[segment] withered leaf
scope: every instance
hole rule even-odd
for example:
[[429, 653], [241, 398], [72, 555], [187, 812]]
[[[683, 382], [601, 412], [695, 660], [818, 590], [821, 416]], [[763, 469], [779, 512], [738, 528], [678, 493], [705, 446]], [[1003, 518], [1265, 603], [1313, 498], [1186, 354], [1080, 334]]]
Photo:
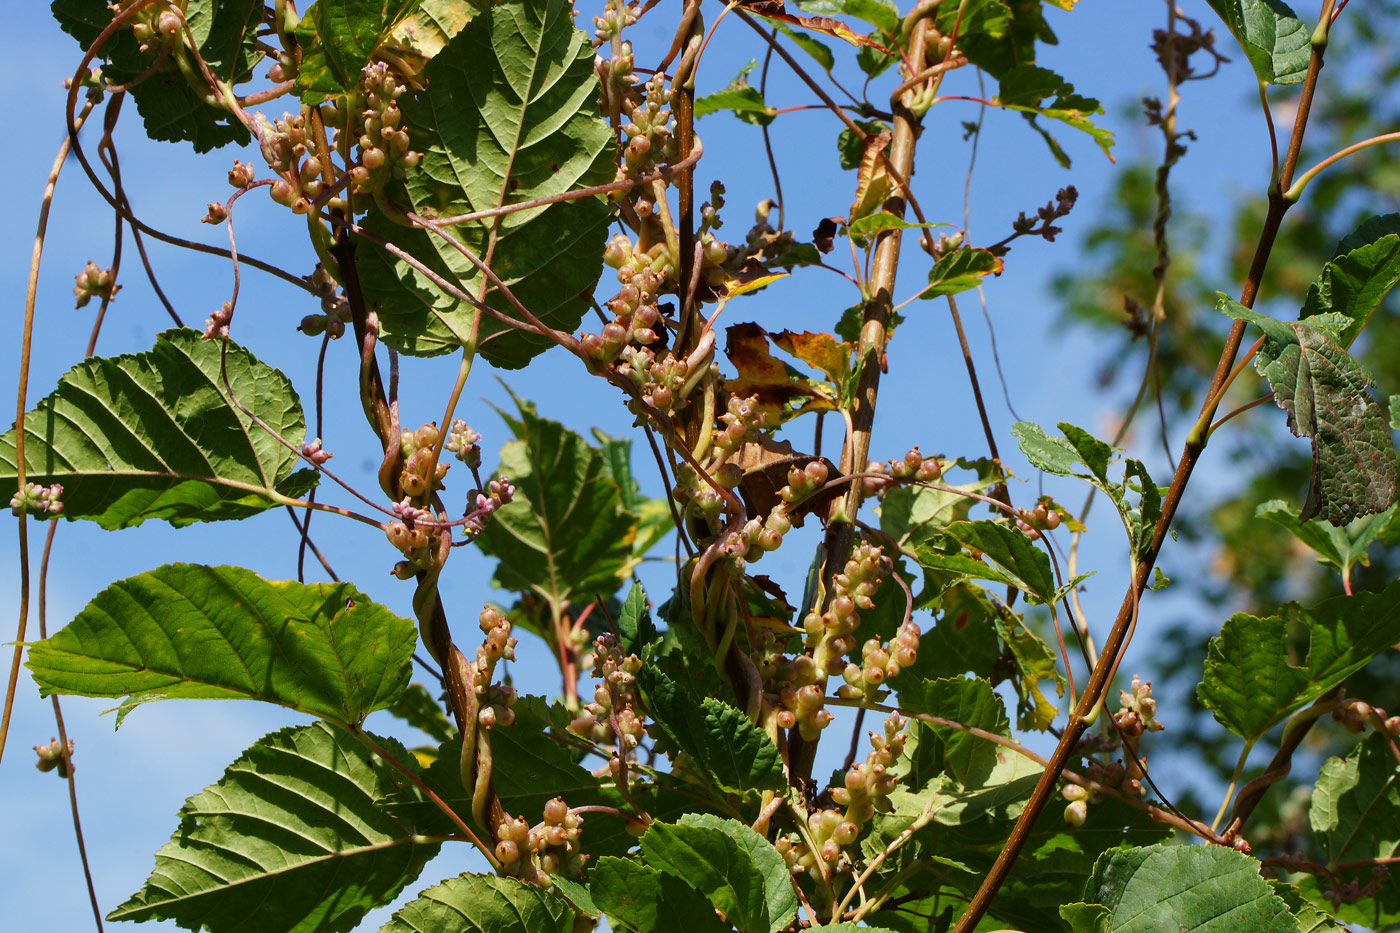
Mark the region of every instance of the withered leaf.
[[826, 401], [826, 407], [831, 407], [830, 392], [813, 383], [772, 355], [769, 350], [769, 337], [765, 330], [757, 323], [738, 323], [727, 328], [726, 355], [737, 370], [737, 378], [726, 381], [725, 388], [730, 394], [742, 398], [756, 397], [760, 410], [778, 411], [800, 397]]
[[887, 129], [864, 139], [862, 158], [858, 169], [856, 194], [851, 206], [849, 221], [853, 222], [879, 209], [894, 189], [893, 181], [889, 176], [883, 152], [891, 140], [891, 133]]

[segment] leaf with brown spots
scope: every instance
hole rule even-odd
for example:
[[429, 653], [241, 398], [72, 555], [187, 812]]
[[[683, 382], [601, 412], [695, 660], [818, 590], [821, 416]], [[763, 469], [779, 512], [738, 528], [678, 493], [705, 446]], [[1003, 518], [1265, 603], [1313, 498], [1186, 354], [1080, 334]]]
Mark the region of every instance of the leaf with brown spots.
[[[778, 441], [770, 437], [765, 437], [757, 441], [744, 444], [738, 449], [735, 461], [744, 472], [738, 490], [750, 517], [763, 517], [783, 501], [778, 494], [788, 483], [788, 471], [794, 467], [800, 469], [815, 460], [821, 459], [827, 465], [829, 481], [841, 475], [838, 469], [828, 460], [811, 455], [795, 452], [788, 440]], [[829, 502], [844, 491], [844, 487], [837, 484], [789, 508], [788, 514], [794, 525], [801, 527], [804, 515], [813, 512], [824, 519]]]
[[772, 355], [769, 349], [769, 337], [762, 327], [754, 323], [740, 323], [727, 328], [726, 355], [737, 370], [737, 378], [726, 380], [725, 388], [730, 394], [741, 398], [756, 397], [760, 410], [777, 411], [805, 397], [812, 400], [803, 410], [814, 407], [832, 410], [835, 406], [829, 389], [813, 383]]
[[836, 388], [839, 397], [847, 402], [853, 392], [858, 371], [851, 366], [853, 348], [852, 344], [840, 341], [828, 334], [807, 332], [797, 333], [785, 330], [771, 338], [777, 346], [801, 361], [823, 372]]

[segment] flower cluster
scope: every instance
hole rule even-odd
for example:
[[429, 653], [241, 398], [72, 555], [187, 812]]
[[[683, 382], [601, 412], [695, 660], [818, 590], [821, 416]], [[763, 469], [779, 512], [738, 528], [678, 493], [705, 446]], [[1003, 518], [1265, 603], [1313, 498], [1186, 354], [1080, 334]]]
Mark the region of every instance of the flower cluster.
[[89, 260], [82, 271], [76, 275], [73, 290], [75, 301], [75, 308], [82, 308], [94, 297], [104, 300], [111, 300], [122, 287], [116, 283], [112, 268], [101, 269]]
[[445, 449], [451, 452], [471, 470], [477, 470], [481, 463], [481, 453], [479, 445], [482, 436], [460, 419], [455, 419], [451, 424], [445, 443]]
[[881, 688], [885, 681], [896, 676], [916, 661], [921, 632], [916, 622], [904, 622], [891, 642], [883, 643], [877, 638], [868, 639], [862, 646], [862, 659], [860, 663], [848, 663], [842, 673], [844, 684], [837, 689], [837, 695], [846, 698], [863, 698], [877, 702], [888, 693]]
[[424, 495], [430, 491], [442, 488], [442, 481], [448, 469], [448, 464], [437, 463], [436, 446], [441, 438], [435, 424], [424, 424], [415, 431], [402, 431], [401, 436], [401, 451], [406, 461], [399, 477], [399, 488], [408, 496], [416, 498]]
[[402, 114], [397, 102], [408, 86], [398, 80], [386, 63], [379, 61], [367, 65], [361, 73], [360, 90], [364, 105], [353, 124], [346, 127], [346, 113], [323, 105], [322, 111], [326, 124], [337, 128], [337, 134], [344, 130], [354, 134], [357, 146], [358, 162], [349, 172], [352, 188], [357, 193], [378, 193], [393, 179], [403, 180], [407, 170], [416, 166], [423, 154], [411, 149], [409, 133], [401, 126]]
[[817, 865], [818, 858], [830, 870], [840, 871], [848, 867], [847, 848], [856, 842], [865, 826], [877, 810], [889, 812], [888, 798], [898, 784], [898, 779], [888, 773], [902, 752], [908, 735], [902, 731], [905, 722], [896, 714], [889, 714], [884, 723], [884, 734], [868, 733], [872, 748], [864, 762], [852, 765], [844, 777], [843, 786], [830, 788], [830, 797], [845, 810], [822, 809], [812, 812], [808, 818], [808, 829], [815, 851], [802, 839], [779, 840], [776, 848], [783, 855], [792, 874], [806, 870], [817, 878], [824, 872]]
[[69, 772], [68, 760], [70, 762], [74, 749], [74, 742], [70, 738], [66, 744], [66, 757], [64, 745], [56, 738], [51, 737], [50, 744], [32, 746], [38, 757], [35, 764], [37, 769], [42, 772], [47, 772], [56, 770], [60, 778], [67, 779]]
[[488, 605], [479, 613], [478, 624], [486, 638], [478, 648], [474, 662], [470, 665], [471, 685], [477, 698], [478, 722], [481, 727], [488, 730], [498, 724], [508, 727], [514, 720], [513, 705], [516, 699], [515, 689], [507, 684], [494, 684], [493, 680], [496, 663], [502, 659], [513, 661], [516, 639], [511, 636], [512, 625], [507, 618]]
[[55, 516], [62, 512], [64, 506], [60, 499], [64, 487], [57, 483], [47, 486], [34, 483], [27, 483], [12, 496], [10, 507], [13, 515], [30, 514], [41, 516]]
[[505, 823], [500, 830], [500, 839], [495, 848], [496, 855], [509, 873], [519, 873], [522, 857], [531, 856], [535, 868], [543, 875], [562, 875], [566, 877], [580, 877], [587, 856], [580, 852], [579, 843], [583, 818], [570, 810], [562, 798], [557, 797], [545, 803], [542, 822], [533, 828], [524, 819], [518, 817]]
[[1141, 736], [1146, 732], [1161, 731], [1165, 727], [1155, 718], [1156, 702], [1151, 695], [1151, 683], [1143, 681], [1135, 674], [1130, 682], [1130, 690], [1120, 690], [1120, 709], [1115, 713], [1114, 720], [1124, 744], [1136, 752]]
[[614, 635], [606, 632], [595, 639], [593, 650], [594, 673], [600, 681], [595, 689], [593, 702], [584, 705], [568, 727], [570, 732], [590, 739], [598, 745], [611, 746], [620, 739], [626, 750], [634, 749], [646, 734], [645, 726], [639, 713], [640, 701], [637, 692], [636, 677], [642, 666], [642, 660], [635, 655], [624, 655]]
[[[312, 209], [312, 202], [323, 192], [325, 167], [320, 158], [310, 152], [308, 129], [310, 109], [304, 104], [297, 114], [285, 113], [281, 119], [270, 121], [261, 113], [256, 114], [257, 134], [265, 161], [279, 176], [270, 187], [269, 194], [274, 201], [287, 207], [297, 214], [308, 214]], [[251, 176], [251, 170], [242, 170], [236, 162], [235, 169], [228, 174], [231, 183], [245, 176]]]
[[476, 491], [474, 499], [474, 509], [466, 514], [463, 534], [468, 537], [474, 537], [484, 530], [486, 520], [504, 505], [512, 501], [515, 488], [506, 475], [501, 476], [488, 482], [488, 492]]
[[887, 490], [894, 487], [898, 481], [917, 480], [927, 482], [937, 481], [942, 475], [945, 465], [940, 457], [925, 458], [916, 446], [907, 452], [902, 459], [884, 462], [870, 461], [865, 472], [881, 475], [862, 477], [862, 491], [867, 496], [878, 495], [882, 497]]
[[[163, 46], [178, 42], [183, 22], [182, 16], [169, 4], [148, 4], [133, 14], [126, 22], [142, 53], [151, 54]], [[108, 4], [114, 18], [136, 4], [139, 0], [117, 0]]]
[[214, 311], [206, 320], [201, 339], [207, 340], [228, 337], [230, 326], [234, 311], [231, 302], [224, 301], [218, 310]]
[[300, 446], [300, 455], [313, 464], [318, 466], [322, 465], [334, 456], [322, 448], [322, 441], [319, 437], [309, 442], [304, 441]]

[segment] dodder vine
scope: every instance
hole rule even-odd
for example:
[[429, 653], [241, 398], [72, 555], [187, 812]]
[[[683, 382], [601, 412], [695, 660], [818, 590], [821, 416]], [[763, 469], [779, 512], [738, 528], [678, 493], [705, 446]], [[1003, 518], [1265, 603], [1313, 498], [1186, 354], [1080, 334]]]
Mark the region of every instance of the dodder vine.
[[[1311, 29], [1279, 3], [1211, 1], [1257, 74], [1267, 115], [1269, 85], [1301, 84], [1295, 122], [1269, 181], [1270, 206], [1240, 298], [1218, 304], [1234, 323], [1166, 488], [1145, 465], [1074, 425], [1017, 424], [1010, 433], [1034, 469], [1087, 482], [1091, 497], [1077, 515], [1050, 496], [1015, 502], [955, 298], [1014, 268], [1013, 240], [1055, 237], [1078, 197], [1072, 186], [984, 246], [938, 226], [919, 202], [915, 168], [936, 163], [922, 128], [938, 106], [960, 99], [1021, 114], [1067, 165], [1051, 124], [1088, 134], [1107, 153], [1099, 103], [1035, 61], [1037, 43], [1054, 40], [1039, 0], [931, 0], [901, 10], [886, 0], [658, 4], [609, 0], [587, 12], [563, 0], [321, 0], [303, 11], [288, 0], [54, 0], [54, 16], [85, 50], [68, 95], [68, 149], [129, 231], [228, 257], [234, 286], [200, 332], [175, 324], [147, 353], [85, 359], [26, 412], [28, 359], [51, 182], [45, 197], [24, 323], [17, 427], [0, 441], [0, 473], [14, 485], [23, 589], [17, 643], [28, 638], [29, 517], [49, 521], [43, 566], [60, 517], [112, 528], [239, 519], [284, 506], [301, 542], [336, 583], [275, 582], [231, 566], [167, 565], [109, 585], [62, 630], [27, 645], [29, 672], [54, 705], [60, 735], [34, 750], [77, 794], [59, 694], [121, 699], [118, 721], [146, 702], [175, 697], [261, 699], [317, 718], [259, 739], [213, 787], [188, 799], [147, 883], [107, 919], [169, 919], [192, 929], [345, 930], [397, 896], [445, 844], [473, 845], [491, 871], [446, 878], [396, 912], [384, 931], [625, 929], [900, 930], [1340, 929], [1334, 917], [1380, 926], [1400, 920], [1400, 895], [1391, 883], [1400, 719], [1344, 693], [1344, 681], [1400, 640], [1400, 586], [1353, 594], [1349, 570], [1372, 542], [1399, 539], [1392, 413], [1370, 395], [1371, 375], [1347, 352], [1400, 274], [1400, 218], [1375, 217], [1336, 246], [1296, 322], [1253, 310], [1279, 226], [1319, 172], [1376, 136], [1302, 171], [1299, 157], [1331, 29], [1347, 22], [1330, 0]], [[1259, 400], [1215, 416], [1251, 359], [1315, 460], [1301, 512], [1269, 502], [1268, 513], [1340, 570], [1348, 596], [1227, 621], [1203, 661], [1199, 699], [1243, 744], [1239, 768], [1212, 822], [1182, 811], [1154, 785], [1148, 755], [1172, 716], [1139, 676], [1118, 676], [1174, 518], [1213, 433]], [[955, 326], [989, 456], [905, 453], [877, 461], [876, 407], [905, 404], [900, 383], [881, 383], [906, 305], [941, 298]], [[204, 222], [228, 229], [228, 249], [179, 241], [139, 221], [122, 188], [110, 132], [130, 96], [151, 137], [208, 149], [251, 141], [262, 161], [234, 161], [229, 199], [206, 204]], [[648, 499], [633, 475], [630, 440], [587, 440], [518, 398], [492, 475], [482, 433], [456, 412], [478, 357], [494, 366], [611, 383], [634, 419], [665, 498]], [[850, 184], [809, 239], [788, 229], [771, 137], [785, 126], [763, 95], [770, 68], [788, 68], [826, 111]], [[1185, 153], [1175, 111], [1197, 55], [1220, 67], [1214, 37], [1170, 4], [1153, 44], [1169, 93], [1146, 106], [1166, 145], [1156, 182], [1154, 300], [1138, 322], [1150, 348], [1131, 422], [1156, 374], [1169, 261], [1170, 171]], [[274, 273], [309, 294], [300, 332], [319, 341], [313, 431], [290, 380], [239, 343], [239, 280], [246, 267]], [[1325, 713], [1366, 739], [1319, 773], [1305, 852], [1253, 852], [1248, 819]], [[775, 195], [735, 237], [722, 183], [696, 192], [697, 119], [723, 111], [761, 127]], [[393, 576], [414, 590], [412, 623], [338, 579], [312, 534], [316, 511], [378, 529]], [[1133, 573], [1118, 616], [1106, 630], [1079, 607], [1078, 537], [1093, 494], [1120, 516]], [[329, 393], [331, 405], [353, 393], [382, 454], [369, 490], [335, 470], [323, 424], [325, 358], [345, 342], [358, 362], [357, 382]], [[838, 274], [857, 297], [827, 332], [771, 332], [752, 320], [788, 276]], [[262, 189], [303, 227], [319, 263], [304, 275], [244, 254], [234, 235], [241, 199]], [[763, 75], [696, 97], [709, 43], [757, 34]], [[463, 562], [488, 558], [514, 605], [459, 612], [438, 587]], [[412, 358], [447, 354], [460, 365], [440, 410], [408, 413], [399, 395]], [[519, 695], [507, 674], [521, 636], [542, 640], [560, 668], [560, 699]], [[752, 567], [808, 522], [822, 529], [807, 580], [776, 581]], [[74, 279], [76, 304], [100, 303], [89, 351], [125, 275], [119, 256], [108, 269], [91, 262]], [[843, 767], [829, 783], [813, 770], [840, 708], [859, 710]], [[675, 553], [674, 589], [655, 610], [634, 575], [665, 540]], [[412, 750], [363, 726], [380, 709], [424, 731], [435, 744]], [[1237, 789], [1251, 747], [1279, 728], [1278, 754], [1263, 776]], [[895, 285], [900, 263], [927, 268], [928, 285], [902, 302]], [[990, 99], [942, 92], [974, 70], [997, 91]], [[79, 130], [101, 106], [105, 124], [96, 166]], [[1050, 729], [1059, 741], [1047, 759], [1013, 736]], [[638, 24], [661, 21], [671, 41], [643, 51]], [[11, 670], [0, 747], [7, 738], [23, 643]], [[414, 658], [440, 683], [440, 694], [409, 682]], [[1053, 649], [1017, 603], [1053, 624]], [[994, 685], [1016, 694], [1016, 730]], [[1263, 335], [1236, 361], [1251, 325]]]

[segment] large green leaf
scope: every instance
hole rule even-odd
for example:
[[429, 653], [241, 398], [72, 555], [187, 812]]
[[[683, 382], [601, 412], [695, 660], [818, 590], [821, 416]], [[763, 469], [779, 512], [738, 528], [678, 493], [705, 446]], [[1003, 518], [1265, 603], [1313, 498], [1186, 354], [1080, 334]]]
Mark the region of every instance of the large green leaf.
[[1305, 303], [1300, 312], [1300, 319], [1326, 313], [1341, 314], [1348, 322], [1337, 338], [1343, 347], [1349, 347], [1381, 302], [1400, 279], [1400, 215], [1392, 214], [1369, 219], [1338, 245], [1338, 255], [1326, 264], [1318, 278], [1310, 287]]
[[614, 927], [641, 933], [650, 933], [663, 927], [676, 933], [723, 933], [731, 928], [720, 921], [713, 907], [705, 897], [681, 879], [647, 866], [636, 860], [603, 856], [589, 870], [590, 892], [595, 904], [607, 914]]
[[[727, 831], [713, 826], [670, 824], [657, 821], [651, 824], [641, 841], [642, 853], [648, 865], [684, 881], [705, 895], [741, 933], [775, 933], [790, 922], [797, 906], [794, 896], [782, 901], [782, 913], [773, 915], [769, 895], [781, 884], [791, 890], [788, 873], [780, 855], [775, 863], [770, 860], [755, 861], [752, 847], [741, 843]], [[790, 900], [792, 911], [786, 910]]]
[[1393, 857], [1400, 851], [1400, 773], [1385, 736], [1373, 733], [1345, 758], [1331, 757], [1323, 764], [1311, 801], [1309, 817], [1311, 826], [1330, 868], [1342, 862], [1354, 862]]
[[[220, 369], [220, 341], [201, 341], [199, 333], [186, 329], [163, 332], [150, 352], [86, 360], [64, 374], [54, 392], [25, 415], [27, 480], [62, 485], [63, 516], [90, 519], [107, 529], [133, 527], [150, 518], [164, 519], [179, 527], [201, 521], [242, 518], [274, 506], [274, 492], [298, 495], [312, 486], [317, 475], [309, 471], [291, 473], [299, 457], [245, 415], [224, 392]], [[286, 376], [231, 343], [227, 353], [227, 376], [239, 402], [294, 446], [302, 442], [306, 430], [301, 406]], [[0, 439], [0, 485], [16, 483], [16, 433], [13, 429]]]
[[[157, 140], [191, 142], [196, 152], [206, 152], [231, 142], [246, 144], [252, 136], [242, 124], [224, 108], [207, 103], [208, 87], [193, 85], [179, 69], [173, 54], [154, 73], [129, 88], [150, 137]], [[263, 20], [263, 0], [187, 0], [181, 5], [200, 56], [214, 76], [232, 86], [247, 81], [264, 54], [257, 47], [257, 31]], [[105, 0], [53, 0], [52, 10], [61, 27], [87, 49], [114, 16]], [[104, 78], [111, 83], [128, 83], [145, 73], [155, 60], [156, 52], [142, 53], [129, 29], [120, 29], [105, 42], [101, 53], [109, 62], [103, 69]]]
[[682, 677], [669, 676], [668, 671], [675, 672], [674, 658], [659, 659], [652, 668], [644, 672], [642, 680], [648, 711], [677, 748], [689, 754], [695, 766], [720, 788], [733, 794], [752, 790], [780, 790], [787, 784], [779, 751], [766, 733], [750, 722], [744, 712], [711, 696], [701, 696], [689, 688]]
[[1100, 858], [1084, 890], [1084, 902], [1107, 908], [1107, 913], [1078, 905], [1062, 906], [1060, 914], [1068, 919], [1092, 915], [1103, 917], [1103, 925], [1076, 925], [1075, 930], [1103, 930], [1109, 933], [1142, 933], [1185, 930], [1216, 933], [1297, 933], [1299, 927], [1286, 904], [1259, 874], [1259, 861], [1231, 849], [1217, 846], [1157, 845], [1110, 851]]
[[[1244, 614], [1233, 615], [1209, 645], [1203, 682], [1197, 687], [1197, 696], [1225, 728], [1252, 742], [1281, 721], [1334, 688], [1400, 639], [1400, 583], [1395, 583], [1382, 593], [1337, 597], [1310, 609], [1290, 604], [1281, 616], [1260, 618]], [[1293, 664], [1287, 648], [1287, 630], [1291, 622], [1308, 633], [1309, 648], [1303, 665]]]
[[1301, 516], [1304, 521], [1319, 514], [1334, 525], [1345, 525], [1361, 515], [1382, 511], [1395, 502], [1397, 487], [1396, 456], [1385, 411], [1367, 391], [1373, 379], [1363, 366], [1346, 352], [1338, 337], [1352, 329], [1353, 320], [1339, 313], [1316, 314], [1302, 322], [1283, 322], [1247, 308], [1222, 294], [1218, 307], [1229, 316], [1258, 325], [1266, 337], [1255, 359], [1256, 369], [1269, 380], [1277, 405], [1286, 411], [1290, 431], [1311, 441], [1314, 466]]
[[[363, 746], [346, 732], [324, 723], [288, 728], [261, 738], [229, 767], [219, 782], [187, 800], [179, 812], [180, 824], [169, 842], [157, 851], [155, 868], [142, 889], [108, 915], [111, 921], [173, 920], [181, 927], [218, 933], [338, 933], [352, 928], [370, 909], [390, 902], [440, 848], [422, 838], [419, 828], [398, 820], [379, 805], [380, 798], [396, 790], [397, 773], [386, 764], [373, 761]], [[378, 739], [379, 744], [409, 758], [392, 740]]]
[[601, 452], [559, 423], [538, 417], [529, 405], [521, 404], [519, 419], [507, 418], [518, 440], [508, 442], [501, 451], [499, 473], [508, 476], [516, 488], [514, 500], [493, 514], [477, 541], [483, 552], [500, 560], [493, 582], [502, 589], [535, 594], [561, 613], [571, 602], [581, 605], [614, 593], [633, 568], [632, 544], [637, 532], [638, 518], [622, 506], [621, 492]]
[[[423, 70], [428, 89], [402, 103], [405, 127], [424, 158], [406, 177], [407, 194], [417, 212], [430, 218], [463, 214], [609, 182], [615, 178], [613, 135], [597, 115], [598, 83], [593, 71], [594, 54], [586, 35], [574, 26], [568, 0], [517, 0], [477, 14]], [[601, 269], [609, 209], [601, 198], [592, 197], [489, 218], [449, 228], [452, 235], [489, 265], [523, 305], [552, 327], [571, 331], [582, 318]], [[383, 339], [405, 352], [430, 355], [455, 349], [469, 332], [473, 308], [442, 294], [424, 276], [376, 249], [377, 260], [365, 264], [365, 286], [379, 306]], [[476, 296], [482, 292], [482, 275], [468, 259], [440, 237], [379, 222], [368, 225]], [[524, 333], [488, 317], [482, 321], [480, 353], [497, 367], [518, 368], [553, 344], [548, 338]], [[518, 319], [520, 313], [494, 289], [486, 289], [485, 302]]]
[[[966, 787], [984, 786], [997, 765], [1000, 746], [992, 742], [949, 727], [936, 726], [915, 720], [910, 722], [905, 754], [893, 770], [906, 780], [907, 789], [919, 790], [940, 774], [948, 774]], [[989, 680], [961, 677], [919, 681], [901, 686], [898, 694], [900, 709], [939, 717], [1001, 735], [1009, 735], [1009, 725], [1004, 702], [993, 690]]]
[[1271, 84], [1296, 84], [1303, 82], [1309, 63], [1311, 30], [1300, 21], [1288, 5], [1278, 0], [1208, 0], [1211, 6], [1223, 20], [1243, 49], [1260, 81]]
[[416, 898], [394, 913], [393, 918], [380, 929], [380, 933], [573, 933], [575, 912], [562, 898], [546, 889], [510, 878], [464, 873], [425, 890]]
[[409, 681], [415, 638], [414, 625], [376, 604], [349, 584], [312, 584], [267, 581], [242, 568], [174, 564], [119, 581], [102, 590], [70, 624], [46, 640], [31, 646], [27, 663], [43, 694], [73, 694], [98, 697], [259, 699], [349, 725], [358, 725], [369, 712], [390, 706]]
[[343, 95], [356, 88], [362, 69], [370, 63], [373, 53], [401, 21], [411, 14], [418, 5], [418, 0], [317, 0], [302, 16], [295, 32], [302, 55], [296, 79], [297, 91], [306, 102], [316, 103], [329, 95]]
[[685, 815], [680, 822], [686, 826], [708, 827], [724, 833], [741, 849], [748, 853], [756, 871], [763, 879], [767, 909], [773, 931], [785, 927], [798, 912], [799, 902], [783, 858], [765, 838], [745, 823], [711, 814], [694, 813]]

